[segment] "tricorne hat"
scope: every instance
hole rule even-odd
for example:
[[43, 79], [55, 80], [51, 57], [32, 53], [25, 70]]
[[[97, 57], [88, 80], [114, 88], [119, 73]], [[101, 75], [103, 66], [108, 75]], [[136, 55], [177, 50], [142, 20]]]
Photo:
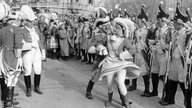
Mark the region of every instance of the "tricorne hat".
[[145, 5], [143, 5], [141, 9], [140, 13], [137, 18], [143, 20], [148, 21], [148, 17], [145, 11], [144, 12]]
[[183, 14], [180, 10], [180, 7], [179, 9], [180, 2], [178, 2], [177, 5], [175, 14], [174, 19], [175, 22], [183, 24], [187, 22], [188, 20], [188, 16], [184, 15]]
[[127, 38], [131, 36], [129, 35], [133, 33], [135, 29], [134, 22], [129, 19], [125, 18], [115, 18], [114, 21], [115, 23], [120, 25], [124, 27], [124, 34], [125, 38]]
[[20, 11], [22, 15], [22, 19], [30, 21], [33, 21], [37, 18], [34, 13], [32, 9], [32, 8], [27, 5], [22, 5], [20, 9]]
[[166, 19], [164, 18], [168, 19], [169, 18], [169, 14], [168, 14], [165, 12], [164, 12], [163, 8], [162, 10], [163, 1], [161, 1], [159, 7], [159, 12], [158, 10], [157, 18], [162, 18]]

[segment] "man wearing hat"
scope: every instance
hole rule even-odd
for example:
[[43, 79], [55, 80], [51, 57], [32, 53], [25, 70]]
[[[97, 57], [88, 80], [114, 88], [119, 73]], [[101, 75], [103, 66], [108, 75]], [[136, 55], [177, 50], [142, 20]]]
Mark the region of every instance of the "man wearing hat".
[[7, 20], [7, 26], [1, 29], [0, 32], [0, 48], [1, 46], [0, 55], [1, 57], [0, 62], [1, 76], [6, 79], [5, 80], [1, 79], [2, 94], [2, 96], [1, 98], [4, 102], [4, 106], [5, 108], [10, 107], [14, 107], [12, 106], [16, 105], [20, 103], [13, 100], [14, 93], [14, 89], [16, 84], [18, 80], [18, 77], [21, 71], [22, 63], [22, 61], [21, 56], [23, 43], [22, 42], [22, 36], [17, 33], [21, 30], [19, 26], [20, 26], [19, 12], [15, 12], [13, 15], [12, 13], [5, 15], [5, 14], [6, 12], [10, 12], [10, 10], [5, 10], [8, 9], [4, 7], [9, 7], [8, 5], [4, 3], [0, 3], [0, 10], [3, 10], [5, 13], [1, 14], [3, 16], [4, 14], [4, 17], [1, 18], [3, 18], [7, 17], [6, 22]]
[[188, 20], [188, 17], [182, 14], [179, 8], [179, 4], [181, 4], [178, 2], [175, 15], [174, 18], [174, 29], [176, 30], [172, 36], [172, 49], [170, 67], [170, 71], [168, 77], [167, 88], [165, 92], [165, 97], [164, 101], [161, 101], [160, 104], [163, 105], [168, 105], [175, 104], [175, 97], [177, 89], [177, 84], [180, 84], [180, 87], [183, 93], [183, 94], [185, 98], [185, 91], [184, 80], [186, 76], [184, 75], [185, 61], [184, 53], [187, 46], [188, 45], [187, 40], [188, 35], [192, 36], [190, 35], [192, 34], [188, 34], [186, 29], [185, 24]]
[[34, 77], [34, 91], [39, 94], [40, 94], [44, 93], [40, 90], [39, 86], [40, 86], [41, 73], [42, 69], [42, 60], [46, 59], [45, 58], [45, 49], [43, 49], [42, 40], [40, 36], [40, 32], [38, 28], [33, 25], [33, 21], [34, 21], [36, 17], [33, 11], [30, 6], [24, 5], [23, 5], [20, 10], [22, 14], [22, 17], [25, 22], [24, 26], [22, 29], [21, 34], [24, 38], [24, 45], [23, 50], [25, 50], [23, 54], [22, 55], [23, 59], [23, 63], [24, 73], [25, 71], [24, 79], [26, 87], [26, 96], [28, 97], [32, 96], [31, 89], [31, 76], [32, 68], [32, 66], [35, 74]]
[[[97, 36], [95, 37], [96, 45], [95, 44], [96, 48], [99, 46], [105, 47], [103, 45], [105, 44], [107, 39], [104, 38], [105, 35], [106, 37], [107, 32], [102, 29], [102, 25], [107, 23], [108, 21], [109, 23], [109, 16], [107, 16], [107, 12], [105, 8], [101, 7], [99, 7], [97, 11], [97, 15], [96, 13], [97, 18], [94, 24], [94, 26], [98, 28], [98, 32], [94, 34]], [[100, 60], [98, 60], [98, 61], [93, 67], [92, 71], [94, 74], [92, 76], [91, 80], [90, 80], [86, 89], [86, 97], [89, 99], [93, 99], [92, 93], [91, 92], [96, 81], [97, 81], [100, 74], [98, 71], [97, 67], [100, 62], [100, 61], [104, 59], [105, 55], [100, 54], [102, 55], [100, 55]]]
[[150, 96], [158, 96], [158, 91], [159, 77], [159, 75], [162, 80], [166, 70], [166, 53], [168, 50], [169, 43], [171, 39], [171, 37], [172, 29], [167, 25], [167, 21], [169, 17], [169, 15], [163, 11], [162, 6], [163, 2], [161, 0], [159, 7], [159, 11], [157, 16], [157, 20], [158, 28], [156, 32], [156, 38], [154, 42], [152, 42], [150, 43], [155, 45], [153, 46], [152, 47], [153, 59], [152, 64], [153, 64], [151, 69], [152, 83], [153, 89], [151, 93], [150, 92]]
[[[147, 36], [148, 30], [146, 26], [147, 20], [148, 22], [148, 17], [144, 10], [144, 6], [145, 7], [143, 4], [140, 14], [138, 16], [138, 26], [139, 28], [135, 31], [135, 35], [137, 43], [136, 42], [137, 47], [137, 51], [135, 55], [135, 63], [141, 68], [146, 71], [146, 73], [142, 73], [145, 87], [144, 93], [140, 96], [144, 96], [148, 97], [150, 95], [149, 86], [150, 82], [149, 84], [149, 76], [147, 72], [149, 72], [149, 59], [150, 55], [149, 54], [149, 50], [148, 45], [146, 39], [147, 41]], [[128, 88], [128, 91], [135, 90], [136, 90], [137, 83], [136, 85], [136, 83], [137, 79], [133, 79], [132, 81], [132, 85]]]

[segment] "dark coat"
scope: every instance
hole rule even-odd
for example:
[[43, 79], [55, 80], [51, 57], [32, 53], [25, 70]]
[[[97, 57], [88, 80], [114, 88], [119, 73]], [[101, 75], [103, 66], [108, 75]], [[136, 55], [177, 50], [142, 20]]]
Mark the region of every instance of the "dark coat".
[[14, 49], [22, 49], [23, 44], [22, 41], [22, 36], [17, 33], [21, 31], [21, 29], [22, 28], [11, 25], [9, 25], [5, 27], [0, 30], [0, 44], [1, 48], [5, 49], [4, 50], [4, 54], [3, 52], [4, 59], [8, 66], [13, 69], [16, 69], [16, 67], [18, 59], [15, 55], [15, 53]]

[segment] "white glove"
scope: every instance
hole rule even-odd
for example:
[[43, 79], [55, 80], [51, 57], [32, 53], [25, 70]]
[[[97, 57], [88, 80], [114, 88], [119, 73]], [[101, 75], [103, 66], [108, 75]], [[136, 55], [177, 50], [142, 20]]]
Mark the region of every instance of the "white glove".
[[46, 56], [45, 51], [45, 49], [42, 49], [41, 54], [42, 60], [45, 60]]
[[123, 56], [121, 52], [119, 55], [119, 59], [123, 61], [125, 61], [124, 57]]

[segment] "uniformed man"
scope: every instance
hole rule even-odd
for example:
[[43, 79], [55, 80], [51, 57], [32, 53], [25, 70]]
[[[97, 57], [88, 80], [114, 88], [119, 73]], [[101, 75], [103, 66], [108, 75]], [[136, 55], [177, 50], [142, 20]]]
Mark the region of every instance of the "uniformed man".
[[17, 83], [19, 74], [20, 74], [22, 65], [22, 61], [21, 56], [23, 43], [22, 42], [22, 36], [17, 33], [20, 31], [20, 25], [19, 12], [15, 12], [13, 15], [9, 9], [11, 8], [5, 3], [0, 3], [0, 9], [8, 13], [10, 13], [4, 16], [6, 16], [8, 15], [7, 24], [7, 26], [1, 29], [0, 32], [0, 48], [1, 46], [0, 55], [0, 69], [2, 73], [2, 75], [5, 79], [6, 80], [1, 79], [3, 85], [2, 92], [3, 93], [1, 98], [4, 102], [4, 107], [7, 108], [12, 107], [17, 104], [19, 104], [19, 102], [13, 101], [14, 91], [15, 86]]
[[167, 21], [169, 17], [169, 14], [165, 13], [162, 8], [162, 6], [163, 2], [161, 2], [159, 6], [159, 11], [157, 16], [157, 20], [158, 28], [156, 32], [156, 37], [154, 42], [151, 42], [155, 45], [152, 48], [153, 57], [153, 61], [151, 70], [152, 82], [153, 89], [151, 93], [150, 92], [150, 96], [158, 96], [158, 92], [159, 76], [162, 76], [160, 77], [161, 79], [164, 74], [166, 69], [166, 53], [168, 49], [169, 43], [171, 39], [171, 37], [172, 29], [167, 25]]
[[[137, 53], [135, 55], [135, 62], [141, 69], [146, 71], [147, 72], [143, 73], [143, 77], [145, 88], [144, 93], [140, 96], [144, 96], [148, 97], [150, 95], [149, 86], [150, 82], [149, 84], [149, 77], [148, 73], [150, 69], [149, 66], [150, 63], [148, 62], [150, 61], [149, 58], [150, 57], [149, 54], [149, 48], [146, 43], [148, 30], [146, 24], [148, 20], [148, 17], [144, 10], [144, 6], [145, 7], [143, 4], [140, 14], [138, 16], [138, 24], [139, 28], [135, 31], [137, 49]], [[132, 84], [128, 89], [129, 91], [132, 90], [136, 90], [136, 79], [133, 79]]]
[[181, 3], [178, 2], [174, 19], [174, 26], [175, 30], [176, 30], [172, 36], [172, 45], [171, 49], [172, 53], [171, 54], [170, 71], [168, 76], [167, 87], [165, 95], [165, 97], [164, 101], [161, 101], [160, 104], [163, 105], [168, 105], [175, 104], [175, 96], [177, 89], [177, 84], [179, 83], [184, 96], [185, 98], [185, 94], [184, 77], [184, 65], [185, 61], [184, 54], [187, 44], [188, 43], [186, 43], [188, 39], [187, 38], [188, 34], [187, 30], [185, 26], [185, 24], [188, 20], [188, 17], [183, 15], [180, 10], [179, 8], [179, 4]]
[[23, 5], [20, 10], [23, 15], [26, 15], [22, 17], [24, 18], [25, 24], [23, 28], [22, 29], [21, 34], [24, 38], [24, 45], [23, 50], [25, 50], [23, 54], [22, 54], [25, 76], [24, 74], [24, 79], [26, 87], [26, 96], [28, 97], [32, 96], [31, 89], [31, 78], [32, 66], [35, 74], [34, 77], [34, 90], [36, 93], [41, 94], [43, 93], [40, 89], [39, 87], [40, 83], [42, 67], [42, 59], [45, 59], [45, 51], [42, 46], [42, 40], [40, 36], [40, 32], [38, 28], [33, 25], [33, 21], [34, 21], [36, 17], [33, 11], [30, 6], [24, 5]]
[[[99, 73], [96, 73], [97, 69], [96, 69], [98, 65], [100, 62], [101, 61], [105, 58], [102, 56], [98, 62], [94, 65], [93, 70], [93, 74], [95, 71], [95, 73], [90, 80], [87, 86], [86, 91], [86, 97], [89, 99], [93, 99], [92, 93], [91, 92], [95, 83], [96, 82], [99, 75]], [[98, 17], [97, 18], [95, 22], [95, 25], [93, 26], [100, 27], [104, 24], [108, 22], [109, 22], [109, 16], [107, 16], [107, 12], [106, 9], [101, 7], [102, 8], [99, 8], [97, 12], [97, 16], [100, 16]], [[96, 39], [96, 47], [100, 45], [105, 44], [103, 36], [106, 32], [104, 34], [102, 30], [99, 31], [101, 32], [97, 34], [102, 36], [99, 36], [103, 39], [102, 40], [100, 39]]]

